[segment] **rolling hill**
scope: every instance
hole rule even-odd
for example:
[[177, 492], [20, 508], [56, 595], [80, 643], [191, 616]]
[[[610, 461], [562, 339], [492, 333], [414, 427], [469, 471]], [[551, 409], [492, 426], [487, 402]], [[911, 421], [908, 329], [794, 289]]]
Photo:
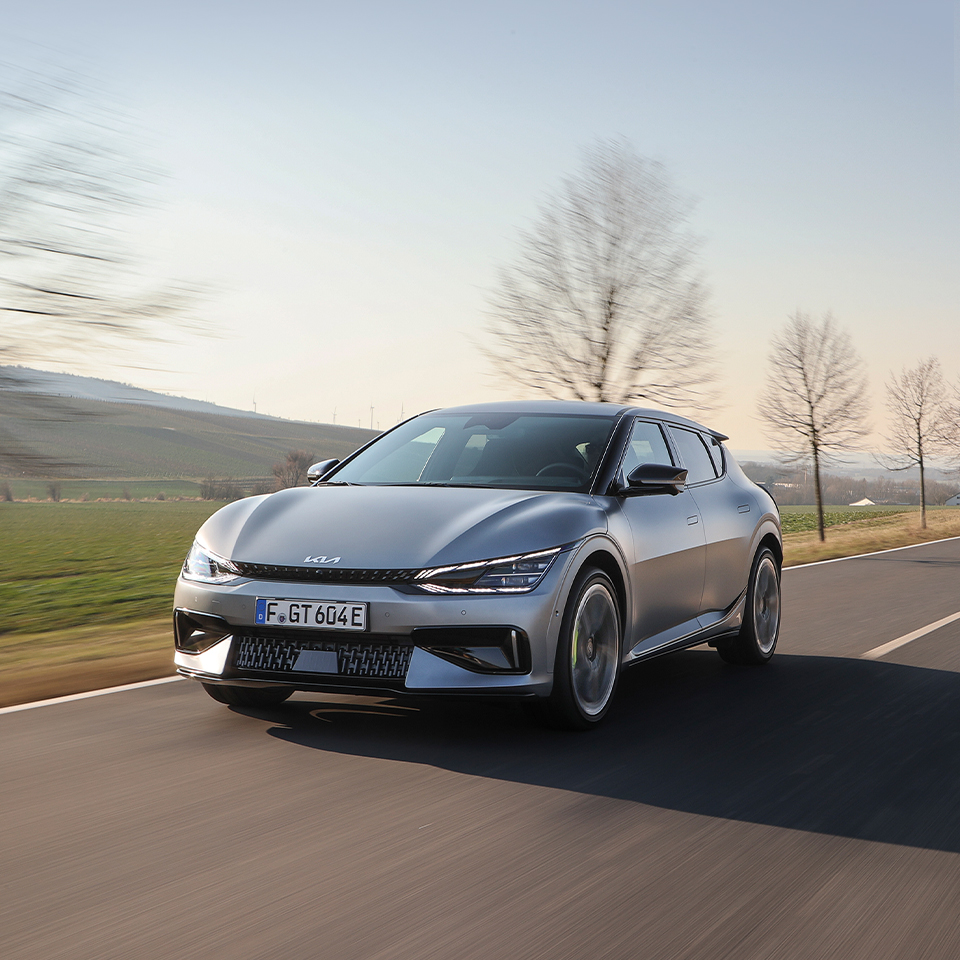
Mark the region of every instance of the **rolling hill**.
[[22, 384], [0, 388], [0, 479], [29, 476], [53, 479], [80, 478], [245, 478], [270, 477], [273, 465], [291, 450], [305, 450], [317, 459], [345, 456], [376, 435], [374, 431], [342, 426], [278, 419], [186, 400], [187, 409], [174, 406], [179, 399], [137, 390], [137, 400], [92, 399], [90, 378], [77, 378], [85, 395], [66, 396], [70, 378], [60, 375], [57, 381], [58, 392], [31, 392]]

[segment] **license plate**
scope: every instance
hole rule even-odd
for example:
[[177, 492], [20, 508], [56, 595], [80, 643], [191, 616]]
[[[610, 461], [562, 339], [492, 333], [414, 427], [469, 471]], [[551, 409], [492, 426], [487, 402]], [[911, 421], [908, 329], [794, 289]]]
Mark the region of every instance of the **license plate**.
[[366, 631], [368, 603], [357, 603], [323, 600], [311, 601], [274, 598], [257, 598], [256, 605], [255, 623], [259, 625], [307, 628], [346, 631]]

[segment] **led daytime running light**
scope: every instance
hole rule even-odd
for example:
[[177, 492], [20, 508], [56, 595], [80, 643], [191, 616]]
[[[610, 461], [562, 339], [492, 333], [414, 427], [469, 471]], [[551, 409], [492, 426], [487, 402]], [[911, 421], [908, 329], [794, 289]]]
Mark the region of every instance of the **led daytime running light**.
[[[492, 594], [525, 593], [535, 589], [563, 548], [557, 547], [547, 550], [455, 565], [425, 569], [418, 572], [413, 581], [419, 589], [436, 594]], [[515, 568], [531, 563], [535, 568], [524, 570]]]

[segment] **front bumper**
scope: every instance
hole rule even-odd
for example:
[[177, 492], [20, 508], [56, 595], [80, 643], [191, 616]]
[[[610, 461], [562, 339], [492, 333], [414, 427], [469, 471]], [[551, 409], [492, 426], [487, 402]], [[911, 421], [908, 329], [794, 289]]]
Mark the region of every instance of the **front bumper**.
[[[552, 671], [560, 620], [560, 593], [565, 563], [556, 563], [536, 590], [524, 595], [419, 595], [382, 585], [292, 583], [246, 580], [221, 586], [179, 579], [175, 594], [175, 617], [215, 618], [223, 628], [199, 649], [190, 649], [185, 637], [179, 636], [174, 660], [181, 675], [206, 682], [262, 686], [280, 684], [302, 690], [416, 693], [536, 695], [547, 696], [552, 686]], [[368, 630], [362, 633], [257, 626], [254, 617], [257, 597], [368, 603]], [[177, 635], [188, 632], [181, 621]]]

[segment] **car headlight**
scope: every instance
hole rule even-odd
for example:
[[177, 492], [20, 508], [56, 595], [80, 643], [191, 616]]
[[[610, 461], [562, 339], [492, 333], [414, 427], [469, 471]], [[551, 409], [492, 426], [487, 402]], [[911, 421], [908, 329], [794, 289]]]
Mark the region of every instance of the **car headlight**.
[[557, 547], [532, 553], [450, 566], [430, 568], [419, 571], [413, 579], [412, 584], [426, 592], [442, 594], [494, 594], [525, 593], [533, 590], [539, 584], [563, 548]]
[[209, 583], [226, 583], [240, 578], [241, 574], [237, 566], [229, 560], [220, 557], [202, 547], [195, 541], [183, 565], [181, 575], [186, 579]]

